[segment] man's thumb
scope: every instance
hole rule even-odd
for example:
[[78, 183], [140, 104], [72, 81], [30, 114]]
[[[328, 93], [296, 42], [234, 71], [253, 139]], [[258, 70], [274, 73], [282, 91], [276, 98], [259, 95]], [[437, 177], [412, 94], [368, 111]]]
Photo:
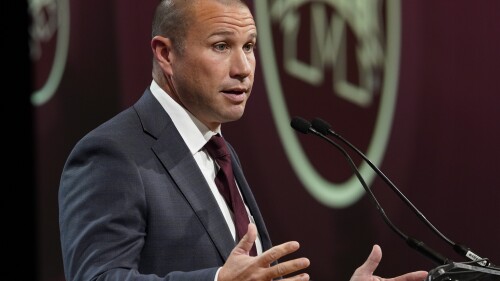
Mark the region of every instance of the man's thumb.
[[379, 245], [374, 245], [370, 254], [363, 265], [361, 266], [368, 272], [374, 272], [378, 266], [381, 260], [382, 256], [382, 254], [381, 249]]
[[242, 253], [248, 254], [250, 251], [256, 239], [257, 235], [257, 230], [255, 224], [251, 223], [249, 223], [248, 228], [246, 233], [242, 238], [237, 245], [235, 249], [237, 252]]

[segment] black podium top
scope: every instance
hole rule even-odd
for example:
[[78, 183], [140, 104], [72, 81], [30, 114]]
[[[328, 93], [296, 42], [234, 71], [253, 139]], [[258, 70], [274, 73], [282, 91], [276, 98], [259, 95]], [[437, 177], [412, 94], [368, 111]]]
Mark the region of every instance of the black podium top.
[[500, 268], [490, 266], [486, 267], [477, 265], [477, 262], [467, 263], [459, 263], [453, 262], [448, 264], [437, 267], [429, 271], [429, 274], [426, 281], [500, 281]]

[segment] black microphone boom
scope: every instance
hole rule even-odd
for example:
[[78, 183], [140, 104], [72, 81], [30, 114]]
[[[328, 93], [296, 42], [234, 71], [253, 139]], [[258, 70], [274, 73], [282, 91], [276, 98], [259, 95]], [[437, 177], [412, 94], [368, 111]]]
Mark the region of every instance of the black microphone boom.
[[408, 236], [400, 230], [392, 223], [379, 203], [373, 193], [364, 180], [349, 154], [338, 144], [327, 137], [319, 131], [312, 127], [310, 122], [300, 117], [294, 117], [291, 121], [291, 127], [304, 134], [312, 133], [320, 137], [336, 147], [344, 156], [348, 161], [348, 163], [365, 190], [370, 196], [370, 198], [381, 215], [387, 225], [402, 238], [405, 240], [408, 245], [439, 265], [449, 264], [451, 261], [427, 246], [423, 242]]
[[423, 222], [436, 234], [445, 241], [452, 246], [455, 251], [462, 256], [478, 263], [484, 266], [491, 266], [490, 262], [486, 259], [482, 258], [473, 252], [467, 247], [461, 244], [457, 244], [440, 232], [410, 201], [395, 185], [382, 171], [378, 168], [357, 148], [339, 134], [332, 130], [330, 124], [320, 118], [316, 118], [311, 121], [311, 126], [317, 131], [324, 135], [331, 135], [343, 142], [353, 150], [367, 162], [368, 164], [383, 180], [417, 216]]

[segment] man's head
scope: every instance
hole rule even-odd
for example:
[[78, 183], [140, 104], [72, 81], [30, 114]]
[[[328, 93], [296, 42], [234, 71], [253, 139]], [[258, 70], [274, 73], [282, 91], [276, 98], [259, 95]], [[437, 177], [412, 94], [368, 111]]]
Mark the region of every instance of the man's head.
[[257, 33], [255, 22], [249, 9], [243, 2], [236, 0], [168, 0], [161, 2], [155, 14], [153, 24], [153, 38], [151, 42], [154, 58], [153, 77], [170, 96], [194, 115], [208, 127], [213, 129], [222, 123], [237, 120], [243, 115], [244, 109], [252, 88], [256, 63], [254, 51]]

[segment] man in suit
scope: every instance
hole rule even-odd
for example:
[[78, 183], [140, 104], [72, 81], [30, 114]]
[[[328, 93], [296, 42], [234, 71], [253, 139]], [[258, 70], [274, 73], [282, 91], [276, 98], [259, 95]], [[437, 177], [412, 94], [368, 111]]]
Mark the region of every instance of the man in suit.
[[[299, 249], [299, 243], [293, 240], [273, 247], [256, 202], [242, 172], [236, 152], [226, 143], [231, 155], [233, 172], [251, 222], [245, 235], [240, 238], [236, 233], [232, 211], [215, 185], [214, 180], [218, 167], [205, 148], [207, 141], [215, 134], [221, 134], [221, 124], [237, 120], [242, 116], [252, 89], [255, 67], [254, 49], [257, 37], [257, 31], [251, 12], [245, 4], [238, 0], [165, 0], [160, 2], [154, 15], [151, 45], [154, 59], [151, 84], [136, 103], [87, 134], [77, 143], [67, 159], [61, 178], [59, 194], [59, 218], [64, 267], [66, 280], [197, 280], [218, 281], [241, 280], [269, 280], [283, 278], [287, 280], [309, 280], [309, 274], [300, 272], [308, 267], [310, 262], [306, 257], [277, 262]], [[375, 246], [367, 261], [355, 271], [352, 281], [369, 281], [376, 277], [372, 275], [381, 258], [380, 248]], [[413, 272], [397, 277], [397, 281], [414, 281], [424, 279], [426, 272]], [[250, 250], [255, 244], [258, 256], [249, 255]]]

